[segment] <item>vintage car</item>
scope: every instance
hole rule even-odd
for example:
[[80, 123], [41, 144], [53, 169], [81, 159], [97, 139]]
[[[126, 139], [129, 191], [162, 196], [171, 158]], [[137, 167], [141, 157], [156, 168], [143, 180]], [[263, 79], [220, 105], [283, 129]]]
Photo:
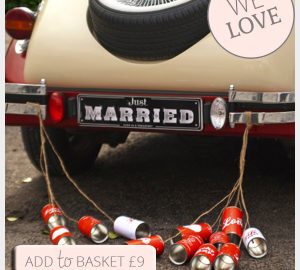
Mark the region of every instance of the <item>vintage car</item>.
[[[130, 131], [183, 133], [194, 135], [242, 136], [245, 126], [245, 111], [252, 111], [252, 121], [255, 125], [251, 131], [252, 136], [294, 138], [295, 118], [294, 70], [295, 64], [294, 31], [282, 47], [270, 55], [254, 59], [247, 59], [232, 55], [221, 47], [210, 33], [207, 18], [208, 0], [71, 0], [44, 0], [35, 12], [25, 8], [15, 8], [6, 13], [6, 31], [13, 38], [6, 55], [6, 125], [22, 126], [22, 135], [26, 151], [33, 164], [40, 169], [40, 145], [39, 124], [36, 107], [29, 103], [40, 104], [45, 126], [71, 174], [85, 171], [94, 163], [103, 142], [115, 146], [125, 141]], [[51, 174], [59, 174], [61, 170], [54, 153], [48, 150], [49, 166]]]

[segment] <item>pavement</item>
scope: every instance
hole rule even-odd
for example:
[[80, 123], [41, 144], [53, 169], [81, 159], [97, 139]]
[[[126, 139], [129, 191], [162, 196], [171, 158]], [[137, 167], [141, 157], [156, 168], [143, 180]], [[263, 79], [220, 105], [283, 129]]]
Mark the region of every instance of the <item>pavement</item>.
[[[238, 175], [238, 160], [241, 138], [227, 138], [185, 137], [145, 133], [132, 133], [126, 143], [115, 148], [104, 145], [95, 166], [88, 172], [76, 178], [82, 189], [114, 217], [124, 214], [147, 221], [151, 226], [153, 232], [167, 238], [176, 225], [191, 223], [199, 214], [213, 205], [229, 191]], [[286, 151], [280, 142], [272, 140], [250, 141], [245, 178], [245, 195], [251, 219], [251, 225], [260, 228], [268, 240], [269, 254], [266, 258], [259, 260], [251, 259], [244, 250], [239, 269], [289, 270], [294, 268], [294, 162], [288, 158]], [[20, 217], [16, 222], [6, 222], [6, 270], [11, 269], [10, 258], [13, 246], [25, 244], [50, 244], [48, 236], [43, 233], [44, 227], [39, 211], [47, 202], [47, 193], [44, 179], [30, 163], [23, 148], [18, 127], [6, 127], [6, 216]], [[55, 195], [66, 212], [77, 218], [87, 214], [93, 215], [101, 219], [111, 227], [108, 221], [104, 218], [87, 202], [82, 198], [65, 178], [52, 178]], [[187, 266], [175, 267], [168, 261], [166, 252], [158, 259], [157, 270], [189, 269]], [[73, 223], [68, 225], [74, 233], [78, 244], [92, 244], [89, 240], [81, 236], [77, 231]], [[219, 210], [202, 220], [213, 223]], [[112, 241], [107, 244], [123, 244], [124, 238]], [[29, 183], [23, 183], [22, 180], [28, 177], [34, 179]]]
[[[195, 137], [148, 133], [131, 133], [126, 143], [114, 148], [104, 145], [100, 152], [95, 166], [89, 171], [77, 177], [76, 180], [84, 191], [98, 203], [112, 216], [126, 215], [147, 221], [155, 234], [159, 234], [164, 238], [169, 237], [173, 229], [178, 225], [191, 223], [199, 214], [212, 206], [229, 192], [238, 175], [238, 164], [241, 138]], [[251, 259], [243, 249], [239, 269], [246, 270], [252, 269], [261, 270], [294, 270], [295, 246], [295, 213], [294, 160], [281, 141], [262, 139], [260, 140], [250, 140], [245, 175], [245, 196], [250, 218], [250, 224], [262, 230], [268, 241], [269, 253], [267, 257], [259, 260]], [[19, 217], [15, 222], [6, 221], [6, 270], [11, 270], [11, 253], [14, 246], [28, 244], [33, 245], [50, 244], [49, 237], [44, 232], [45, 227], [40, 216], [40, 210], [47, 202], [47, 194], [45, 182], [42, 176], [31, 164], [23, 148], [19, 127], [6, 127], [6, 216]], [[99, 218], [111, 228], [111, 224], [86, 201], [80, 196], [65, 177], [52, 178], [54, 191], [58, 200], [66, 212], [76, 218], [89, 214]], [[157, 259], [157, 270], [188, 270], [188, 266], [172, 266], [167, 257], [169, 245], [164, 254]], [[78, 245], [91, 244], [89, 240], [79, 234], [74, 224], [68, 223], [69, 227], [74, 233]], [[202, 220], [212, 224], [221, 208]], [[122, 244], [125, 240], [120, 238], [116, 240], [111, 240], [106, 244]], [[33, 180], [25, 184], [22, 180], [30, 176]]]

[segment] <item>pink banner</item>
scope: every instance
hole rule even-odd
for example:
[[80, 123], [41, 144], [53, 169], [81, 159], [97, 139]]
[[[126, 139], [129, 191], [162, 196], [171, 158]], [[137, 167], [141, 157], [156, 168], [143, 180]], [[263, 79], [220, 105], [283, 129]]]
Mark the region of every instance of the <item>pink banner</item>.
[[144, 270], [156, 270], [156, 250], [151, 246], [137, 246], [115, 245], [85, 245], [69, 246], [27, 245], [22, 245], [15, 248], [14, 261], [15, 259], [15, 270], [58, 270], [62, 269], [79, 270], [93, 270], [97, 269], [106, 270], [116, 269], [121, 270], [131, 270], [135, 269]]

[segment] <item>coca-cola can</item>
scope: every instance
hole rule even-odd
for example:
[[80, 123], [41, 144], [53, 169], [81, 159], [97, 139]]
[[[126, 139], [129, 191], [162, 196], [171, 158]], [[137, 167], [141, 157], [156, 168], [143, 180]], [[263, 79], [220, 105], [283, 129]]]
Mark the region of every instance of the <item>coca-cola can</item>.
[[52, 204], [46, 204], [42, 209], [41, 214], [45, 224], [49, 227], [50, 230], [55, 227], [60, 226], [64, 226], [66, 225], [66, 221], [61, 211], [56, 205]]
[[214, 265], [214, 269], [217, 270], [234, 270], [237, 268], [239, 259], [240, 259], [241, 254], [240, 249], [236, 244], [232, 243], [227, 243], [222, 246], [216, 259]]
[[135, 239], [143, 238], [151, 236], [150, 231], [150, 226], [146, 223], [143, 221], [135, 219], [125, 216], [119, 216], [114, 222], [114, 232], [126, 238], [134, 240]]
[[249, 228], [243, 232], [243, 242], [250, 256], [257, 259], [262, 258], [267, 255], [267, 243], [265, 238], [261, 232], [261, 231], [256, 228]]
[[172, 233], [177, 236], [175, 236], [171, 239], [171, 243], [175, 243], [185, 238], [190, 235], [199, 235], [204, 241], [208, 241], [212, 233], [212, 229], [210, 225], [207, 223], [202, 223], [200, 224], [189, 225], [183, 226], [178, 226], [174, 232]]
[[230, 242], [230, 240], [228, 236], [223, 232], [214, 232], [210, 237], [209, 242], [217, 248], [217, 250], [221, 250], [219, 249], [225, 244]]
[[51, 242], [55, 245], [76, 245], [75, 241], [73, 238], [73, 236], [69, 230], [64, 226], [60, 226], [53, 228], [50, 232], [50, 238]]
[[222, 231], [228, 235], [231, 243], [239, 244], [241, 238], [243, 233], [243, 213], [241, 209], [237, 207], [233, 206], [231, 207], [227, 207], [224, 211], [222, 217]]
[[101, 243], [105, 242], [108, 238], [108, 231], [107, 227], [102, 224], [102, 222], [96, 219], [91, 216], [84, 216], [79, 220], [78, 224], [78, 228], [81, 233], [92, 240], [93, 242], [98, 244]]
[[209, 243], [207, 244], [203, 244], [197, 251], [191, 261], [190, 265], [190, 269], [193, 270], [211, 270], [213, 266], [215, 260], [218, 254], [218, 252], [217, 248], [213, 245]]
[[200, 247], [200, 246], [204, 244], [204, 240], [198, 235], [189, 235], [187, 237], [172, 245], [171, 245], [169, 253], [169, 258], [172, 263], [176, 265], [181, 265], [188, 261], [188, 260], [192, 258], [195, 253]]
[[126, 242], [127, 245], [148, 245], [152, 246], [156, 249], [156, 253], [157, 255], [161, 255], [164, 251], [164, 242], [161, 236], [157, 235], [152, 235], [152, 236], [144, 238], [142, 238], [135, 240], [131, 240]]

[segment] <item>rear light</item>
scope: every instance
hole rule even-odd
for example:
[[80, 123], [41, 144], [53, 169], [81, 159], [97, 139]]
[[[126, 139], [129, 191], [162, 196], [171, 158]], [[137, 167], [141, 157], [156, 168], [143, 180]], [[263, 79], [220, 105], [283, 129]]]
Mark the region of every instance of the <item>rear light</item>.
[[35, 20], [35, 13], [28, 8], [22, 7], [18, 7], [20, 8], [14, 8], [10, 10], [7, 12], [5, 17], [6, 31], [12, 38], [20, 40], [25, 39], [29, 39], [32, 33], [33, 28]]
[[62, 121], [64, 117], [64, 110], [65, 112], [64, 105], [64, 98], [62, 94], [58, 92], [54, 92], [50, 95], [49, 102], [49, 113], [50, 117], [53, 122], [58, 123]]

